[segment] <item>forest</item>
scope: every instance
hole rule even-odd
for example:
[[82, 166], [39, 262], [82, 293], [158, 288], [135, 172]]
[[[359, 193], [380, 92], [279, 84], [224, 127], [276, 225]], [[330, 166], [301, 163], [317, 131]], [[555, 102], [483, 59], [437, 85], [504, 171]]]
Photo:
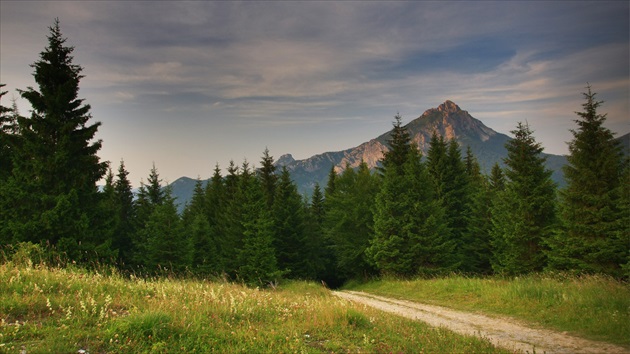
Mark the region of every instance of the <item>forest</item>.
[[[107, 264], [137, 275], [177, 275], [204, 278], [223, 278], [253, 286], [272, 286], [283, 279], [317, 280], [335, 288], [349, 280], [385, 276], [406, 278], [457, 273], [476, 275], [517, 275], [554, 270], [579, 274], [603, 274], [620, 279], [630, 278], [630, 162], [611, 131], [604, 126], [607, 114], [600, 113], [602, 103], [588, 84], [581, 111], [577, 112], [564, 173], [567, 186], [558, 190], [544, 164], [543, 149], [527, 123], [518, 123], [505, 147], [509, 153], [502, 168], [496, 163], [489, 175], [483, 174], [471, 150], [462, 151], [458, 143], [434, 134], [425, 157], [412, 142], [398, 114], [394, 119], [389, 147], [378, 170], [369, 170], [366, 164], [337, 173], [332, 165], [326, 186], [317, 186], [308, 198], [299, 194], [287, 168], [279, 168], [266, 148], [257, 167], [245, 161], [238, 165], [232, 161], [224, 176], [218, 164], [209, 183], [198, 181], [193, 198], [180, 215], [168, 186], [163, 185], [155, 165], [135, 195], [123, 161], [115, 169], [97, 156], [103, 142], [94, 138], [101, 123], [91, 120], [90, 105], [78, 96], [82, 67], [72, 62], [73, 47], [68, 47], [57, 20], [50, 29], [48, 44], [33, 65], [36, 87], [17, 91], [31, 105], [30, 117], [21, 116], [15, 104], [0, 107], [0, 246], [6, 255], [28, 244], [36, 244], [46, 262], [75, 263], [88, 267]], [[98, 183], [105, 178], [105, 187], [99, 188]]]

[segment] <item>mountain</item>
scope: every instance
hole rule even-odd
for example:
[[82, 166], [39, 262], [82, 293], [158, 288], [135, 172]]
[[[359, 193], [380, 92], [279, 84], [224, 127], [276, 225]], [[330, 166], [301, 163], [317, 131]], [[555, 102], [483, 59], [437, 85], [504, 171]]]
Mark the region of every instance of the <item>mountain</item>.
[[[425, 156], [428, 152], [430, 139], [434, 131], [448, 140], [453, 139], [459, 142], [463, 155], [469, 146], [479, 162], [483, 171], [489, 172], [495, 162], [501, 163], [507, 155], [505, 144], [511, 137], [497, 132], [488, 127], [453, 102], [448, 100], [436, 108], [431, 108], [406, 125], [413, 142], [417, 144]], [[335, 166], [336, 172], [341, 172], [348, 165], [354, 169], [364, 160], [370, 168], [377, 167], [384, 151], [388, 150], [387, 143], [390, 137], [390, 132], [386, 132], [378, 137], [353, 148], [336, 152], [327, 152], [302, 160], [296, 160], [289, 154], [281, 156], [277, 161], [277, 165], [287, 167], [299, 187], [301, 192], [308, 193], [314, 188], [315, 183], [325, 186], [331, 166]], [[554, 172], [552, 177], [560, 186], [564, 185], [561, 168], [566, 162], [566, 157], [547, 154], [547, 167]]]
[[[447, 100], [436, 108], [431, 108], [406, 125], [413, 142], [417, 144], [426, 156], [432, 134], [435, 130], [446, 139], [456, 139], [461, 146], [463, 155], [469, 145], [480, 164], [483, 172], [488, 173], [496, 161], [502, 164], [503, 159], [507, 157], [505, 143], [512, 138], [504, 134], [499, 133], [488, 127], [453, 102]], [[348, 165], [352, 168], [357, 167], [364, 160], [370, 168], [377, 167], [384, 151], [388, 151], [387, 142], [390, 137], [390, 132], [386, 132], [378, 137], [352, 148], [341, 151], [322, 153], [303, 160], [295, 160], [291, 154], [286, 154], [279, 157], [276, 162], [277, 167], [286, 166], [301, 193], [310, 194], [317, 182], [323, 187], [327, 184], [328, 173], [333, 165], [339, 174]], [[186, 177], [182, 177], [171, 184], [176, 201], [180, 206], [180, 212], [192, 196], [196, 180]], [[552, 179], [562, 188], [565, 184], [561, 168], [567, 163], [565, 156], [546, 154], [547, 160], [547, 168], [553, 171]], [[621, 142], [626, 155], [630, 155], [630, 133], [616, 139]]]

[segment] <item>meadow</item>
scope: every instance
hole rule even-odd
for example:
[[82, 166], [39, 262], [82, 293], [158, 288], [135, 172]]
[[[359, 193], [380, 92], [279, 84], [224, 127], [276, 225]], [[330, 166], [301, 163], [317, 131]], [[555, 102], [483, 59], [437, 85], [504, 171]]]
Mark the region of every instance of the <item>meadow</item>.
[[560, 273], [544, 273], [515, 277], [504, 278], [496, 276], [484, 278], [453, 275], [444, 278], [405, 280], [395, 279], [385, 279], [361, 283], [356, 282], [346, 285], [347, 289], [367, 292], [384, 296], [417, 301], [424, 303], [449, 307], [455, 309], [487, 314], [504, 315], [523, 321], [531, 327], [553, 329], [589, 339], [603, 341], [620, 345], [630, 349], [630, 284], [616, 280], [610, 277], [597, 275], [579, 276]]
[[461, 336], [447, 330], [435, 328], [338, 299], [327, 289], [316, 283], [298, 282], [281, 283], [277, 288], [251, 288], [218, 280], [180, 279], [172, 277], [146, 278], [124, 275], [110, 269], [88, 271], [71, 265], [63, 268], [52, 267], [22, 259], [4, 261], [0, 266], [0, 353], [210, 353], [214, 352], [333, 353], [361, 352], [376, 353], [405, 352], [465, 352], [504, 353], [483, 339]]

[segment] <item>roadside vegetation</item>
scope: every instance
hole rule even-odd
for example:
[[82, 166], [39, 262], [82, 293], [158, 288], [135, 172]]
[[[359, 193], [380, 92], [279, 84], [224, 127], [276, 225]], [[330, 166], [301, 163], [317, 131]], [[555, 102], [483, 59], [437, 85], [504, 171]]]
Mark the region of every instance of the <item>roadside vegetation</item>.
[[462, 310], [509, 316], [526, 322], [535, 327], [541, 327], [564, 331], [585, 338], [613, 343], [630, 348], [630, 287], [628, 283], [618, 281], [606, 276], [577, 276], [560, 273], [545, 273], [516, 277], [505, 277], [471, 278], [459, 275], [440, 278], [407, 280], [385, 279], [361, 283], [355, 282], [347, 284], [346, 289], [366, 292], [386, 296], [410, 300]]
[[367, 352], [371, 353], [408, 352], [477, 352], [500, 353], [505, 351], [494, 348], [487, 340], [461, 336], [447, 330], [431, 328], [425, 324], [390, 315], [336, 298], [327, 289], [316, 283], [291, 281], [276, 288], [259, 289], [225, 282], [164, 277], [148, 279], [124, 276], [112, 270], [88, 271], [74, 267], [51, 268], [18, 258], [0, 264], [0, 352], [76, 353], [82, 350], [88, 353], [122, 353], [293, 352]]

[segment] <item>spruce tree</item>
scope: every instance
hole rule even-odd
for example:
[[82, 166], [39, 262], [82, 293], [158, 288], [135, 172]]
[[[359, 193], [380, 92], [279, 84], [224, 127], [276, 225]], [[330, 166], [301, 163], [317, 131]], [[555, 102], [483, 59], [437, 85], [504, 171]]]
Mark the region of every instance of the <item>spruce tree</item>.
[[307, 242], [311, 245], [310, 249], [312, 253], [309, 257], [313, 266], [313, 270], [314, 278], [326, 281], [326, 282], [333, 281], [334, 267], [332, 251], [325, 235], [324, 229], [325, 207], [325, 200], [321, 189], [318, 183], [316, 183], [312, 194], [310, 204], [306, 205], [305, 220], [305, 233]]
[[14, 107], [3, 106], [1, 101], [3, 96], [8, 92], [6, 91], [1, 91], [5, 84], [0, 84], [0, 179], [0, 183], [4, 183], [7, 181], [13, 170], [13, 164], [15, 145], [15, 141], [17, 138], [17, 119], [18, 113], [14, 103]]
[[[11, 226], [14, 221], [19, 219], [19, 213], [16, 214], [15, 201], [20, 199], [20, 189], [14, 187], [17, 181], [11, 178], [13, 172], [13, 168], [19, 136], [17, 126], [17, 119], [18, 113], [15, 101], [12, 108], [3, 106], [1, 101], [2, 97], [8, 92], [0, 90], [0, 244], [9, 244], [20, 240], [15, 238]], [[0, 89], [6, 85], [0, 84]]]
[[19, 200], [14, 201], [15, 208], [19, 208], [12, 223], [12, 231], [20, 240], [37, 242], [47, 240], [81, 260], [99, 251], [102, 255], [109, 252], [107, 243], [94, 234], [96, 216], [99, 204], [96, 183], [106, 174], [107, 162], [101, 162], [97, 154], [101, 147], [101, 141], [94, 138], [101, 122], [91, 123], [90, 106], [78, 97], [82, 67], [73, 63], [72, 53], [74, 48], [65, 45], [66, 39], [62, 35], [58, 20], [55, 20], [48, 37], [48, 45], [40, 55], [40, 59], [33, 64], [35, 81], [39, 90], [30, 87], [19, 92], [32, 106], [31, 117], [18, 117], [20, 145], [16, 154], [12, 186], [18, 190]]
[[248, 185], [242, 181], [252, 178], [248, 163], [244, 163], [246, 170], [240, 172], [233, 161], [230, 161], [224, 183], [224, 206], [221, 210], [219, 219], [217, 220], [219, 228], [221, 232], [219, 240], [220, 260], [223, 272], [232, 277], [236, 276], [237, 266], [238, 268], [237, 259], [238, 249], [241, 247], [240, 242], [242, 238], [243, 231], [241, 222], [244, 193], [243, 185]]
[[453, 256], [455, 246], [450, 237], [441, 203], [434, 195], [427, 169], [421, 161], [421, 155], [417, 147], [412, 146], [403, 167], [404, 174], [398, 174], [396, 168], [386, 168], [381, 188], [376, 197], [374, 221], [374, 229], [375, 235], [367, 252], [382, 273], [407, 277], [419, 274], [434, 274], [453, 270], [459, 263]]
[[279, 270], [289, 270], [288, 277], [296, 279], [311, 279], [313, 275], [309, 266], [310, 261], [306, 256], [311, 253], [308, 250], [308, 245], [305, 238], [305, 220], [304, 211], [301, 197], [294, 182], [292, 180], [289, 172], [284, 165], [278, 180], [273, 210], [275, 233], [274, 245], [276, 252]]
[[161, 185], [161, 180], [155, 164], [153, 164], [148, 180], [148, 185], [141, 181], [141, 185], [138, 191], [136, 203], [136, 229], [132, 241], [134, 253], [132, 257], [134, 265], [139, 266], [144, 266], [149, 265], [150, 261], [147, 257], [148, 237], [148, 233], [147, 229], [149, 221], [155, 210], [159, 206], [163, 204], [166, 199], [165, 193]]
[[163, 199], [161, 203], [155, 206], [146, 224], [144, 229], [146, 241], [146, 265], [149, 272], [184, 274], [182, 273], [191, 266], [191, 243], [185, 232], [173, 198], [171, 194], [170, 187], [167, 187], [163, 195]]
[[556, 225], [556, 198], [555, 185], [551, 178], [551, 172], [545, 168], [545, 157], [541, 156], [543, 149], [540, 144], [536, 142], [532, 132], [527, 124], [518, 123], [517, 130], [511, 131], [516, 137], [505, 144], [509, 154], [504, 161], [506, 165], [505, 173], [507, 180], [504, 190], [498, 195], [492, 211], [492, 245], [494, 250], [492, 266], [496, 272], [507, 274], [520, 274], [542, 270], [546, 263], [545, 250], [545, 243], [553, 232]]
[[387, 143], [389, 148], [389, 150], [385, 152], [381, 162], [384, 168], [395, 168], [399, 174], [403, 174], [402, 167], [407, 159], [411, 144], [411, 139], [406, 127], [402, 125], [402, 117], [398, 114], [397, 114], [393, 123], [393, 128], [390, 134], [390, 138]]
[[489, 177], [489, 186], [492, 191], [497, 192], [504, 190], [505, 186], [505, 177], [503, 171], [497, 162], [495, 163], [491, 169], [491, 173]]
[[334, 252], [334, 258], [336, 262], [336, 276], [330, 279], [336, 283], [355, 278], [363, 278], [375, 274], [375, 268], [371, 260], [366, 253], [370, 240], [373, 236], [373, 215], [372, 208], [375, 196], [378, 190], [378, 177], [371, 174], [366, 164], [362, 162], [356, 172], [348, 164], [341, 174], [335, 178], [335, 191], [327, 196], [325, 202], [326, 214], [324, 223], [327, 235], [326, 240]]
[[427, 169], [421, 160], [422, 156], [417, 146], [411, 143], [406, 128], [401, 125], [398, 115], [392, 133], [392, 137], [400, 137], [391, 140], [390, 151], [384, 156], [382, 185], [376, 197], [374, 216], [374, 235], [367, 253], [382, 273], [405, 276], [411, 276], [421, 273], [434, 273], [453, 268], [457, 263], [453, 256], [454, 246], [449, 233], [441, 204], [434, 194]]
[[117, 179], [113, 186], [117, 210], [117, 218], [118, 224], [114, 235], [112, 247], [118, 251], [121, 264], [128, 264], [132, 263], [133, 249], [133, 240], [136, 230], [136, 208], [134, 202], [134, 197], [131, 183], [128, 178], [129, 173], [125, 168], [124, 161], [121, 160], [118, 170]]
[[596, 99], [596, 95], [588, 85], [588, 91], [583, 94], [586, 101], [583, 105], [583, 111], [575, 113], [580, 117], [574, 121], [578, 126], [578, 130], [571, 130], [574, 138], [569, 144], [568, 164], [562, 168], [568, 185], [560, 192], [561, 218], [564, 229], [551, 240], [550, 266], [557, 269], [604, 273], [615, 276], [622, 276], [621, 266], [627, 261], [629, 245], [627, 237], [619, 239], [618, 235], [630, 232], [628, 224], [620, 225], [617, 221], [624, 218], [621, 189], [624, 157], [619, 142], [614, 139], [614, 134], [603, 125], [606, 120], [606, 114], [599, 114], [598, 109], [603, 102]]
[[212, 271], [218, 273], [224, 271], [223, 259], [222, 256], [223, 252], [221, 239], [225, 233], [224, 228], [225, 224], [220, 221], [227, 204], [226, 194], [224, 182], [218, 163], [215, 167], [212, 178], [206, 186], [205, 195], [205, 205], [206, 218], [210, 227], [209, 234], [209, 240], [216, 253], [214, 260], [207, 259], [215, 265]]
[[244, 193], [241, 224], [243, 228], [242, 243], [238, 253], [238, 278], [245, 283], [252, 286], [263, 286], [276, 281], [283, 275], [278, 269], [273, 243], [274, 231], [274, 220], [270, 210], [266, 205], [268, 200], [260, 180], [255, 178], [247, 178], [242, 180], [242, 186]]
[[263, 190], [265, 195], [267, 207], [272, 208], [275, 195], [275, 191], [277, 182], [277, 177], [275, 174], [276, 166], [274, 165], [274, 161], [273, 157], [269, 155], [269, 151], [266, 147], [261, 162], [261, 167], [258, 171], [259, 178], [261, 182]]
[[208, 187], [204, 188], [204, 184], [199, 177], [196, 182], [191, 201], [185, 208], [182, 217], [182, 221], [187, 234], [191, 240], [192, 246], [192, 269], [196, 274], [204, 276], [217, 272], [218, 258], [218, 253], [212, 228], [208, 216], [207, 208], [208, 204], [206, 200]]

